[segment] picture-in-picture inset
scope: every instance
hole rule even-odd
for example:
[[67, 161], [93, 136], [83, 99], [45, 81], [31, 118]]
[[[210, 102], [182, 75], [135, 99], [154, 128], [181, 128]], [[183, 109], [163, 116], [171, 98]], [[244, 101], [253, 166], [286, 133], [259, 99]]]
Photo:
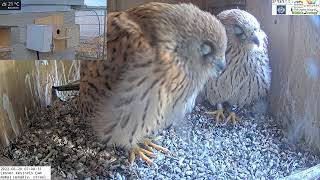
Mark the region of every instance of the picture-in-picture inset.
[[27, 60], [31, 59], [46, 60], [92, 60], [97, 59], [102, 60], [106, 59], [106, 38], [105, 34], [106, 30], [107, 8], [107, 4], [106, 0], [101, 0], [91, 1], [87, 0], [57, 1], [47, 1], [35, 0], [31, 1], [11, 0], [0, 0], [0, 60], [6, 60], [10, 59], [19, 60]]

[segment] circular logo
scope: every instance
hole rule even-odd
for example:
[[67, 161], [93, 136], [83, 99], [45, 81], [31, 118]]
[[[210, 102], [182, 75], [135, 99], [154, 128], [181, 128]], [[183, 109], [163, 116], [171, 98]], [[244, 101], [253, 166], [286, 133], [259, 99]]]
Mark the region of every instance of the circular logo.
[[280, 14], [285, 14], [286, 10], [285, 7], [281, 6], [278, 6], [277, 9], [277, 13]]

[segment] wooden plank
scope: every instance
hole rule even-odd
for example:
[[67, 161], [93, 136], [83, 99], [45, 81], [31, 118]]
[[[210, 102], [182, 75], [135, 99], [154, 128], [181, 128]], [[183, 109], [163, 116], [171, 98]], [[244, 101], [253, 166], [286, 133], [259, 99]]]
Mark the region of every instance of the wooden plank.
[[67, 28], [66, 26], [62, 25], [55, 25], [53, 29], [53, 38], [56, 39], [66, 39], [68, 38], [66, 34]]
[[0, 166], [13, 166], [14, 165], [14, 161], [11, 160], [1, 155], [0, 156]]
[[178, 3], [192, 3], [196, 5], [201, 8], [203, 7], [203, 2], [207, 1], [205, 0], [130, 0], [132, 1], [124, 0], [109, 0], [108, 3], [108, 12], [122, 11], [130, 8], [139, 6], [140, 5], [151, 2], [158, 2], [175, 4]]
[[7, 51], [8, 52], [0, 52], [0, 60], [10, 60], [11, 58], [11, 52]]
[[108, 0], [107, 5], [107, 10], [108, 12], [112, 12], [117, 11], [117, 0]]
[[53, 35], [53, 52], [60, 52], [66, 49], [66, 39], [69, 37], [66, 37], [66, 27], [63, 25], [56, 25], [54, 26]]
[[11, 28], [9, 27], [0, 27], [0, 47], [1, 47], [5, 48], [10, 47], [11, 43]]
[[210, 7], [205, 10], [209, 12], [212, 14], [217, 15], [221, 12], [227, 9], [239, 9], [246, 10], [246, 7], [243, 5], [227, 5], [229, 6], [217, 7]]
[[219, 7], [235, 6], [242, 6], [246, 5], [246, 0], [208, 0], [207, 5], [208, 8]]
[[205, 10], [207, 5], [206, 2], [207, 4], [207, 0], [191, 0], [191, 3], [199, 7], [200, 9]]
[[54, 46], [53, 48], [53, 52], [61, 52], [65, 50], [66, 48], [66, 43], [65, 39], [54, 39], [53, 42]]
[[11, 52], [13, 49], [10, 47], [6, 47], [0, 46], [0, 52]]
[[69, 48], [78, 46], [80, 42], [80, 25], [77, 24], [72, 26], [68, 28], [67, 27], [66, 36], [71, 37], [66, 40], [66, 47]]
[[54, 25], [53, 40], [53, 44], [54, 46], [53, 51], [56, 52], [60, 52], [66, 49], [67, 48], [75, 47], [79, 45], [80, 37], [80, 26], [78, 25], [56, 25], [55, 27]]
[[246, 0], [206, 0], [206, 8], [203, 9], [215, 15], [219, 14], [222, 11], [228, 9], [235, 9], [237, 8], [245, 10], [246, 8]]
[[279, 179], [280, 180], [299, 180], [306, 179], [310, 180], [312, 179], [316, 179], [320, 178], [320, 164], [317, 165], [312, 167], [297, 173], [295, 173], [289, 176]]
[[53, 24], [54, 25], [60, 25], [64, 23], [64, 18], [63, 14], [55, 14], [53, 15], [52, 15], [44, 17], [40, 17], [35, 19], [35, 24], [49, 25]]

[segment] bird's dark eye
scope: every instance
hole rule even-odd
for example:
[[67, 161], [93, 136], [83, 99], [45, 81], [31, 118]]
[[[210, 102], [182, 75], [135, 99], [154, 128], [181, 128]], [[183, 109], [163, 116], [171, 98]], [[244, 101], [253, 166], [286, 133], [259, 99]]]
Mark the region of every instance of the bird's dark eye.
[[213, 48], [211, 44], [209, 42], [205, 42], [201, 45], [200, 50], [200, 52], [202, 56], [206, 56], [212, 53], [213, 52]]
[[234, 27], [234, 31], [237, 36], [240, 36], [244, 34], [244, 32], [242, 28], [240, 26], [236, 25]]

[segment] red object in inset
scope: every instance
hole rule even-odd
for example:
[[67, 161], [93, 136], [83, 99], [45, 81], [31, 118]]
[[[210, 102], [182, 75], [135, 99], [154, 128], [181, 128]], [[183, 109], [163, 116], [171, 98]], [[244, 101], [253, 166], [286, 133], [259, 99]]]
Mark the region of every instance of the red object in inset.
[[318, 1], [316, 0], [307, 0], [307, 3], [310, 4], [314, 4]]

